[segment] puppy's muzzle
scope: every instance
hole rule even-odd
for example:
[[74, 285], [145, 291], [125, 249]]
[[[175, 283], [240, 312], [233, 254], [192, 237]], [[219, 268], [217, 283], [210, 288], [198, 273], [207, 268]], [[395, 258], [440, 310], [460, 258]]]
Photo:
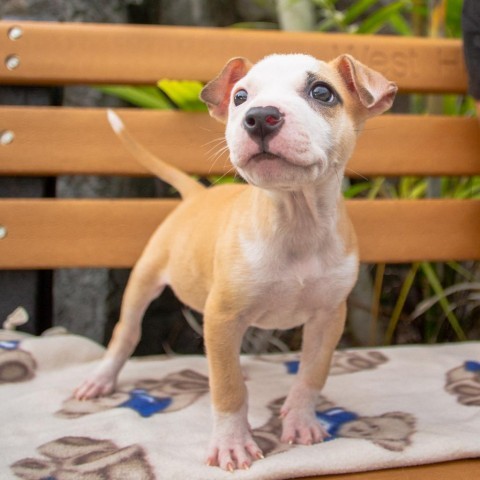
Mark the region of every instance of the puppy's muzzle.
[[243, 126], [253, 140], [259, 142], [263, 142], [265, 139], [270, 138], [279, 131], [284, 122], [284, 116], [275, 106], [268, 106], [264, 107], [253, 107], [248, 110], [243, 121]]

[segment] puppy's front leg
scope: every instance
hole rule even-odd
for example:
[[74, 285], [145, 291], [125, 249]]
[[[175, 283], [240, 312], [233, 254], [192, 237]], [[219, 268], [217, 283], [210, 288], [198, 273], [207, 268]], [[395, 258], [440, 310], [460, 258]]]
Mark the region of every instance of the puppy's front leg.
[[299, 372], [284, 404], [281, 410], [283, 421], [282, 441], [288, 443], [311, 444], [320, 442], [329, 435], [315, 417], [315, 407], [319, 393], [326, 381], [330, 367], [332, 355], [344, 329], [346, 314], [346, 304], [344, 303], [334, 311], [321, 311], [304, 325], [302, 353]]
[[242, 373], [239, 359], [241, 343], [246, 328], [233, 313], [223, 313], [212, 307], [205, 310], [205, 342], [209, 366], [211, 395], [212, 399], [214, 420], [212, 436], [207, 455], [207, 465], [219, 465], [222, 469], [232, 471], [236, 468], [248, 469], [253, 460], [263, 458], [262, 452], [253, 439], [247, 417], [247, 392]]

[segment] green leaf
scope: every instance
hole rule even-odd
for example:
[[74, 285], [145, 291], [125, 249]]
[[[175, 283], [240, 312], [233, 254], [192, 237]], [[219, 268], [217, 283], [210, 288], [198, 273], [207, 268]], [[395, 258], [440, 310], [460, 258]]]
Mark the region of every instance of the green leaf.
[[458, 192], [455, 196], [455, 198], [460, 199], [479, 199], [480, 197], [480, 185], [473, 185]]
[[430, 286], [435, 294], [439, 296], [439, 303], [451, 326], [459, 340], [463, 341], [467, 340], [465, 333], [461, 327], [458, 319], [453, 312], [449, 302], [439, 279], [431, 263], [425, 262], [421, 262], [420, 266]]
[[447, 262], [447, 265], [458, 274], [470, 282], [474, 282], [475, 280], [475, 276], [470, 269], [466, 268], [461, 264], [459, 262], [453, 261], [449, 261], [451, 262]]
[[451, 37], [461, 37], [462, 31], [461, 20], [463, 0], [448, 0], [446, 4], [446, 30], [447, 34]]
[[442, 178], [442, 197], [459, 199], [478, 198], [480, 195], [480, 176], [475, 176], [473, 177], [468, 177], [452, 178], [446, 177]]
[[367, 191], [373, 186], [370, 182], [362, 182], [353, 185], [349, 187], [343, 192], [345, 198], [354, 198]]
[[172, 109], [173, 105], [163, 93], [154, 87], [142, 87], [120, 86], [100, 86], [96, 88], [106, 94], [114, 96], [134, 105], [142, 108], [153, 109]]
[[419, 262], [412, 264], [412, 265], [403, 283], [399, 293], [398, 298], [391, 316], [385, 335], [385, 344], [389, 345], [392, 341], [393, 336], [410, 291], [412, 287], [419, 267]]
[[385, 263], [378, 263], [376, 266], [374, 279], [373, 290], [372, 302], [371, 309], [371, 321], [369, 330], [370, 344], [372, 345], [376, 345], [378, 336], [378, 327], [382, 293], [383, 285], [385, 277], [386, 265]]
[[413, 183], [414, 185], [415, 180], [414, 178], [410, 176], [406, 176], [401, 178], [398, 185], [398, 194], [400, 198], [409, 198], [412, 187]]
[[391, 16], [388, 22], [394, 31], [398, 34], [405, 36], [412, 36], [413, 34], [412, 29], [410, 25], [406, 20], [400, 13], [396, 13]]
[[373, 5], [379, 2], [381, 0], [358, 0], [343, 13], [345, 13], [344, 20], [345, 24], [349, 25], [350, 24], [357, 20], [359, 16], [363, 14], [366, 11]]
[[317, 25], [316, 30], [320, 32], [326, 32], [332, 30], [334, 30], [337, 26], [337, 22], [332, 18], [327, 18], [321, 22]]
[[420, 178], [408, 176], [401, 178], [398, 184], [398, 194], [399, 198], [412, 199], [416, 199], [424, 197], [427, 189], [427, 180], [423, 178], [418, 179]]
[[207, 111], [207, 106], [198, 98], [203, 87], [203, 83], [196, 81], [180, 81], [163, 79], [158, 82], [158, 86], [168, 97], [176, 105], [182, 110], [189, 111]]
[[214, 185], [230, 184], [237, 183], [244, 183], [242, 180], [237, 177], [232, 173], [231, 175], [213, 176], [211, 176], [207, 177], [211, 184]]
[[427, 181], [423, 179], [422, 180], [412, 187], [408, 196], [408, 198], [413, 199], [417, 199], [422, 198], [424, 197], [427, 190]]
[[380, 178], [375, 178], [371, 185], [371, 188], [368, 194], [367, 198], [371, 200], [376, 198], [378, 195], [381, 189], [386, 181], [386, 177], [378, 177]]
[[402, 10], [406, 9], [409, 4], [406, 0], [401, 0], [378, 9], [375, 13], [371, 15], [361, 23], [358, 29], [358, 33], [367, 34], [371, 34], [375, 33], [387, 24], [393, 16], [398, 14]]

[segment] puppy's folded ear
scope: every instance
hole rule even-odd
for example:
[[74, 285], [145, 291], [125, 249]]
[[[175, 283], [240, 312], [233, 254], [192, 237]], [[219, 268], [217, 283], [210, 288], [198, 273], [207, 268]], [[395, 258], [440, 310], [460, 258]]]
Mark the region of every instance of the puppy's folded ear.
[[247, 59], [239, 57], [229, 60], [219, 75], [205, 86], [200, 93], [201, 100], [205, 102], [209, 110], [211, 116], [224, 123], [225, 123], [227, 118], [231, 92], [234, 85], [247, 74], [252, 65]]
[[342, 55], [333, 61], [349, 92], [356, 97], [364, 111], [367, 118], [383, 113], [391, 107], [397, 91], [397, 87], [395, 83], [387, 80], [383, 75], [369, 68], [349, 55]]

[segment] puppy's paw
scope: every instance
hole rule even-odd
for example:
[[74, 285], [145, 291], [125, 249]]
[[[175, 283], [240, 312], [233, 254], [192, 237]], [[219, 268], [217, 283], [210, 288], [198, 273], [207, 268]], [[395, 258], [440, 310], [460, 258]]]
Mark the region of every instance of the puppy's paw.
[[97, 370], [78, 387], [73, 391], [73, 397], [77, 400], [85, 400], [108, 395], [115, 390], [116, 382], [116, 375], [112, 370], [110, 365], [102, 363]]
[[232, 438], [228, 440], [221, 440], [213, 439], [210, 445], [207, 456], [206, 464], [210, 466], [218, 466], [223, 469], [232, 472], [236, 469], [249, 469], [253, 461], [264, 458], [263, 453], [251, 436], [237, 436], [240, 438]]
[[96, 377], [85, 380], [79, 387], [74, 390], [73, 395], [74, 398], [81, 401], [108, 395], [114, 391], [115, 387], [115, 382], [110, 380], [100, 379]]
[[207, 455], [206, 464], [210, 466], [218, 466], [223, 469], [232, 472], [236, 469], [249, 469], [253, 461], [264, 458], [263, 453], [253, 438], [245, 415], [241, 412], [232, 414], [217, 414], [215, 419], [214, 428]]
[[285, 410], [283, 408], [281, 413], [283, 430], [282, 432], [281, 441], [285, 443], [292, 444], [310, 445], [321, 442], [330, 436], [328, 433], [315, 416], [315, 413], [310, 409], [300, 408]]

